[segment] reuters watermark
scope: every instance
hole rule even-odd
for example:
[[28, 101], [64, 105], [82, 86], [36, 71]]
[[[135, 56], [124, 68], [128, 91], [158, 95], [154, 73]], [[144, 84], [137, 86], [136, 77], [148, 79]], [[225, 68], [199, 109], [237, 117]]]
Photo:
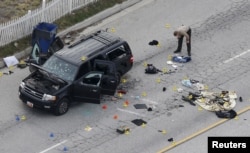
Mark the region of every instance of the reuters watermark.
[[208, 153], [227, 153], [231, 152], [240, 153], [250, 153], [250, 137], [208, 137]]

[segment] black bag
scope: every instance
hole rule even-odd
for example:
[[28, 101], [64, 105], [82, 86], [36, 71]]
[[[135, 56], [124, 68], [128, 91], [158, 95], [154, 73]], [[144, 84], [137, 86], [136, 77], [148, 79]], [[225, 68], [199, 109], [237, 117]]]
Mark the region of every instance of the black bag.
[[151, 74], [155, 74], [159, 72], [159, 70], [154, 66], [152, 65], [154, 64], [147, 64], [147, 68], [145, 69], [145, 73]]

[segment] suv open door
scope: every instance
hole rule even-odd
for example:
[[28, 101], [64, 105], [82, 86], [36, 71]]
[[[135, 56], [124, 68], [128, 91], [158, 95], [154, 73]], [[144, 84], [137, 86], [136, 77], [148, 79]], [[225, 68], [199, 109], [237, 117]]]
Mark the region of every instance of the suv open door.
[[116, 78], [115, 73], [116, 69], [114, 63], [109, 61], [99, 60], [95, 60], [94, 65], [94, 70], [96, 71], [92, 71], [86, 74], [78, 80], [76, 82], [73, 87], [74, 89], [74, 99], [75, 101], [100, 104], [100, 102], [101, 94], [110, 95], [114, 95], [115, 92], [118, 84], [117, 76]]

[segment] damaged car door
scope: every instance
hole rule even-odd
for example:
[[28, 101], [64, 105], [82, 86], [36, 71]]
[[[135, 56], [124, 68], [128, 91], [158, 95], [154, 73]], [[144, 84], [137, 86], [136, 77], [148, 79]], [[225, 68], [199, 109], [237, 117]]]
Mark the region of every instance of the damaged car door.
[[74, 85], [74, 87], [73, 91], [74, 95], [73, 94], [74, 101], [92, 103], [100, 104], [101, 95], [103, 94], [108, 95], [114, 95], [115, 92], [118, 84], [118, 82], [114, 72], [115, 72], [115, 65], [113, 62], [101, 60], [95, 60], [94, 67], [94, 71], [89, 72], [79, 79], [78, 79]]

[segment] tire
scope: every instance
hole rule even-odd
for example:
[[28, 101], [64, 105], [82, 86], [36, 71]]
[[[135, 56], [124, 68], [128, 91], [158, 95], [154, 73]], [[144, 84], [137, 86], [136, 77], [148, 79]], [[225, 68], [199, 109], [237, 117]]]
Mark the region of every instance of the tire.
[[61, 99], [55, 107], [54, 106], [53, 113], [57, 116], [59, 116], [64, 114], [68, 112], [69, 108], [69, 104], [70, 104], [68, 99], [66, 98], [62, 98], [64, 99]]

